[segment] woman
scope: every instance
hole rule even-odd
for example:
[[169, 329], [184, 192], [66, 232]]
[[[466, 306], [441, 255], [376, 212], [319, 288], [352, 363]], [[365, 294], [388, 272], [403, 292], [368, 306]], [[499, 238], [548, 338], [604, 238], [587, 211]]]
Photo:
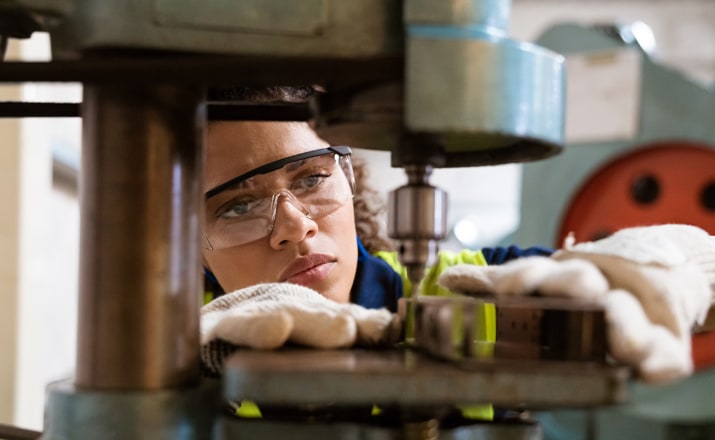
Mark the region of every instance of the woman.
[[[385, 330], [393, 329], [395, 321], [385, 309], [395, 313], [398, 299], [408, 292], [406, 272], [401, 268], [379, 221], [383, 208], [376, 193], [366, 185], [366, 169], [359, 163], [353, 166], [349, 147], [330, 147], [306, 122], [231, 122], [209, 123], [206, 140], [207, 150], [203, 188], [206, 198], [204, 266], [212, 301], [202, 312], [203, 347], [202, 356], [206, 374], [213, 376], [220, 375], [223, 359], [241, 345], [263, 348], [281, 345], [285, 338], [308, 345], [329, 347], [353, 345], [353, 341], [368, 346], [383, 339]], [[284, 325], [283, 316], [275, 310], [291, 308], [291, 321], [305, 321], [309, 325], [298, 332], [315, 332], [316, 338], [290, 336], [291, 329], [274, 338], [268, 337]], [[325, 340], [325, 336], [342, 333], [331, 324], [343, 311], [356, 319], [356, 334], [353, 338]], [[265, 95], [248, 97], [252, 102], [303, 99], [300, 91], [282, 88], [265, 90]], [[480, 252], [466, 252], [450, 258], [451, 263], [486, 261]], [[220, 324], [232, 320], [227, 315], [240, 309], [246, 311], [241, 322], [221, 333]], [[284, 298], [297, 296], [301, 307], [314, 307], [309, 316], [297, 313]], [[332, 310], [336, 312], [329, 319], [330, 331], [322, 331], [318, 310]], [[383, 309], [372, 314], [355, 308], [338, 309], [330, 303], [357, 304], [368, 309]], [[296, 291], [294, 285], [307, 287], [331, 301], [321, 301], [304, 291]], [[491, 418], [491, 407], [470, 410], [480, 418]], [[518, 248], [505, 252], [491, 252], [497, 259], [518, 255]], [[244, 403], [239, 410], [250, 416], [255, 408]], [[254, 307], [259, 298], [270, 299], [257, 304], [264, 310]], [[228, 99], [236, 99], [239, 92], [234, 90]], [[372, 334], [364, 327], [378, 327]]]
[[[396, 310], [396, 302], [408, 289], [394, 253], [385, 252], [390, 242], [370, 236], [381, 229], [374, 224], [376, 217], [371, 197], [356, 190], [348, 147], [331, 147], [314, 132], [307, 122], [234, 122], [209, 123], [205, 174], [206, 212], [204, 261], [207, 278], [230, 295], [205, 307], [202, 316], [203, 342], [226, 340], [210, 330], [218, 323], [235, 322], [242, 330], [231, 328], [226, 334], [238, 337], [233, 344], [258, 346], [249, 337], [244, 344], [244, 335], [276, 332], [278, 319], [269, 313], [262, 319], [252, 320], [268, 303], [247, 305], [270, 298], [272, 311], [287, 308], [285, 301], [291, 302], [291, 309], [333, 310], [338, 317], [346, 313], [357, 319], [357, 343], [370, 329], [374, 332], [361, 340], [374, 343], [390, 325], [390, 316], [337, 305], [352, 303], [370, 309]], [[611, 352], [616, 358], [637, 367], [644, 377], [653, 381], [667, 381], [691, 373], [689, 330], [710, 306], [711, 286], [715, 285], [715, 242], [705, 231], [679, 224], [664, 227], [634, 228], [599, 242], [585, 243], [559, 252], [554, 258], [542, 258], [552, 252], [543, 248], [499, 248], [440, 255], [437, 265], [429, 269], [421, 287], [424, 294], [438, 293], [437, 278], [446, 267], [465, 263], [452, 286], [488, 278], [498, 294], [527, 294], [535, 289], [547, 294], [604, 299], [610, 322]], [[311, 89], [273, 88], [237, 90], [214, 98], [258, 102], [305, 100]], [[286, 318], [283, 337], [317, 346], [347, 346], [355, 337], [332, 342], [321, 339], [338, 332], [324, 330], [311, 315], [301, 332], [314, 332], [318, 340], [294, 338], [293, 323], [304, 319]], [[203, 357], [214, 373], [219, 373], [221, 356]], [[223, 319], [227, 309], [246, 311], [240, 319]], [[495, 265], [523, 256], [534, 256], [501, 266]], [[271, 295], [267, 295], [264, 284], [271, 283]], [[579, 264], [566, 264], [561, 260], [576, 260]], [[475, 266], [494, 266], [484, 270]]]

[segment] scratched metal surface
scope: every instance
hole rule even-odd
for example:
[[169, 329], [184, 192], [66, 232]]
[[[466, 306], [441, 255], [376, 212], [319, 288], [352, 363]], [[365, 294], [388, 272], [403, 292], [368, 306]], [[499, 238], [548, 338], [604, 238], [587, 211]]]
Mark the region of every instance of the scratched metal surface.
[[460, 364], [441, 361], [409, 349], [373, 350], [338, 350], [332, 351], [294, 348], [274, 351], [240, 350], [226, 361], [224, 376], [224, 397], [229, 400], [253, 400], [260, 404], [303, 405], [319, 404], [344, 405], [369, 404], [388, 404], [408, 407], [490, 403], [507, 407], [534, 408], [599, 406], [623, 402], [626, 398], [626, 385], [629, 375], [628, 369], [594, 362], [579, 362], [505, 359], [474, 362], [464, 369]]

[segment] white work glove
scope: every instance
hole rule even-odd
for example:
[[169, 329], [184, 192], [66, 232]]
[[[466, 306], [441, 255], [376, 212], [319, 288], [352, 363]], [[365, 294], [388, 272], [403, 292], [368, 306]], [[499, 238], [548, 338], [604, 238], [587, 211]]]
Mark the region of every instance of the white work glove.
[[447, 269], [438, 280], [441, 285], [455, 292], [488, 292], [498, 296], [535, 294], [579, 298], [602, 303], [606, 313], [610, 354], [617, 360], [635, 367], [641, 378], [647, 383], [662, 383], [685, 377], [692, 373], [691, 346], [691, 331], [694, 326], [702, 323], [715, 296], [715, 237], [696, 227], [685, 225], [661, 225], [623, 229], [602, 240], [577, 244], [569, 243], [550, 257], [528, 257], [512, 261], [500, 266], [479, 266], [461, 265]]
[[287, 342], [323, 349], [351, 347], [355, 345], [372, 346], [396, 341], [400, 332], [398, 318], [386, 309], [368, 309], [355, 304], [341, 304], [328, 299], [310, 288], [288, 283], [267, 283], [249, 287], [225, 294], [201, 308], [201, 346], [203, 364], [210, 374], [216, 375], [220, 373], [224, 358], [241, 346], [259, 349], [274, 349], [282, 346]]

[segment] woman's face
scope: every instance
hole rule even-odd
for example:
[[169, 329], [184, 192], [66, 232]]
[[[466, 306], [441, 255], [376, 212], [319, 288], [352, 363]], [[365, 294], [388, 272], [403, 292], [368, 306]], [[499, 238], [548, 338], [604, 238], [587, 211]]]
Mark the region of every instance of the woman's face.
[[[332, 213], [316, 219], [310, 219], [285, 197], [281, 197], [276, 206], [276, 216], [273, 228], [267, 236], [247, 243], [222, 249], [203, 250], [204, 262], [227, 292], [263, 282], [287, 281], [307, 286], [338, 302], [348, 302], [357, 264], [356, 230], [352, 202], [345, 203]], [[229, 180], [263, 165], [292, 155], [328, 147], [305, 122], [216, 122], [209, 124], [207, 132], [207, 152], [203, 192], [207, 191]], [[207, 201], [206, 224], [216, 217], [217, 204], [231, 195], [223, 194]]]

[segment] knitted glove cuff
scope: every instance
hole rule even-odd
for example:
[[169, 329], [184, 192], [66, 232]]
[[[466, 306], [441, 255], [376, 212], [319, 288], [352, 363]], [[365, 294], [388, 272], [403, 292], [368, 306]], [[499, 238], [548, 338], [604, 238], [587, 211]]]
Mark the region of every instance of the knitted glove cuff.
[[201, 361], [201, 372], [204, 377], [220, 377], [225, 359], [239, 349], [239, 347], [219, 339], [215, 339], [206, 344], [201, 345], [200, 349]]
[[253, 303], [263, 301], [271, 301], [281, 298], [289, 298], [297, 301], [304, 300], [319, 301], [323, 300], [332, 304], [332, 302], [315, 291], [303, 286], [287, 283], [264, 283], [237, 290], [233, 292], [227, 293], [219, 297], [202, 307], [201, 312], [203, 314], [219, 311], [223, 311], [228, 310], [239, 304]]
[[356, 304], [339, 304], [306, 287], [288, 283], [268, 283], [248, 287], [226, 294], [203, 307], [201, 311], [201, 335], [202, 339], [201, 354], [205, 372], [210, 375], [220, 375], [224, 359], [240, 346], [262, 349], [278, 348], [287, 342], [318, 348], [341, 348], [355, 345], [372, 346], [395, 342], [401, 332], [401, 320], [386, 309], [367, 309]]

